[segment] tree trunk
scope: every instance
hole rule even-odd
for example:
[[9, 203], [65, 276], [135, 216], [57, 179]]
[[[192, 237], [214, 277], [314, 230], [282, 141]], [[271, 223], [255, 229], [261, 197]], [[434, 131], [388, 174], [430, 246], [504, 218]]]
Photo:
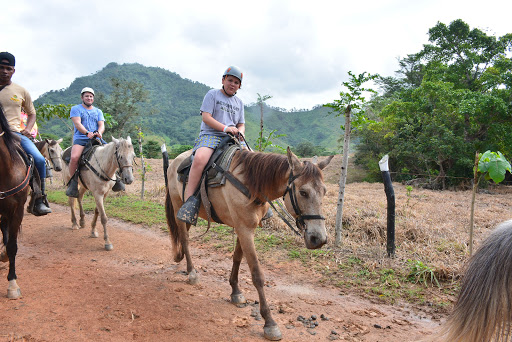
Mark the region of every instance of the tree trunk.
[[473, 188], [472, 195], [471, 208], [470, 217], [469, 238], [469, 252], [470, 256], [472, 256], [473, 248], [473, 242], [474, 220], [474, 209], [476, 194], [478, 186], [478, 169], [479, 157], [479, 153], [477, 150], [475, 158], [474, 171]]
[[[145, 187], [145, 175], [146, 171], [144, 159], [143, 155], [142, 144], [142, 139], [141, 134], [139, 134], [139, 150], [141, 159], [142, 171], [142, 178], [141, 193], [141, 197], [142, 201], [144, 199]], [[140, 129], [139, 132], [139, 133], [141, 133]]]
[[346, 181], [348, 170], [349, 147], [351, 130], [351, 115], [351, 107], [352, 106], [348, 105], [345, 111], [345, 128], [343, 154], [343, 158], [342, 162], [340, 179], [339, 184], [339, 193], [337, 205], [337, 209], [335, 229], [335, 246], [339, 247], [341, 245], [342, 233], [342, 224], [343, 208], [345, 188]]
[[260, 123], [260, 136], [259, 147], [258, 151], [262, 152], [262, 147], [263, 129], [263, 103], [260, 103], [260, 118], [261, 116]]

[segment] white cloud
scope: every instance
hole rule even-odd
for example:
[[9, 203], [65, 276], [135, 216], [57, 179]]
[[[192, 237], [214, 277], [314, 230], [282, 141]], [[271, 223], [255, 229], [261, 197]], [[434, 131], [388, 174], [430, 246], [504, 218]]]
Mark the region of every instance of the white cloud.
[[0, 50], [13, 52], [17, 60], [16, 73], [13, 80], [27, 88], [36, 97], [47, 91], [67, 87], [75, 78], [95, 73], [110, 62], [125, 63], [137, 62], [147, 66], [157, 66], [178, 73], [183, 77], [215, 87], [220, 86], [221, 73], [230, 65], [237, 65], [244, 70], [244, 83], [239, 95], [246, 103], [255, 102], [258, 93], [272, 95], [271, 105], [286, 108], [307, 108], [332, 101], [338, 97], [342, 82], [347, 80], [347, 71], [378, 73], [389, 76], [398, 68], [396, 58], [417, 52], [428, 42], [428, 30], [439, 21], [448, 24], [459, 17], [473, 27], [490, 30], [491, 34], [502, 35], [510, 31], [509, 26], [510, 1], [443, 1], [367, 0], [363, 2], [325, 1], [262, 0], [257, 2], [200, 1], [174, 2], [151, 0], [140, 2], [93, 0], [86, 2], [72, 2], [60, 0], [16, 0], [16, 7], [0, 13], [3, 29], [0, 33]]

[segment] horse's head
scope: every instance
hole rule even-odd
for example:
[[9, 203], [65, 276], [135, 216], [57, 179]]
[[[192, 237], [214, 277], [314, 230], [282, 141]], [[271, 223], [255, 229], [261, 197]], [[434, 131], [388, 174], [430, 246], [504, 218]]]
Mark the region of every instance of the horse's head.
[[325, 226], [325, 219], [322, 215], [322, 200], [326, 193], [326, 187], [323, 181], [322, 169], [326, 167], [332, 159], [333, 155], [318, 164], [314, 164], [310, 162], [301, 162], [288, 148], [287, 153], [289, 166], [291, 170], [288, 182], [288, 186], [284, 198], [287, 209], [293, 216], [296, 220], [298, 228], [303, 231], [305, 243], [307, 248], [312, 249], [321, 248], [327, 241], [327, 234]]
[[133, 163], [135, 158], [135, 154], [134, 150], [130, 136], [128, 136], [126, 140], [122, 138], [118, 139], [112, 138], [112, 140], [115, 144], [116, 149], [115, 154], [118, 165], [121, 172], [122, 182], [125, 184], [130, 184], [134, 181], [133, 170]]
[[63, 151], [61, 147], [60, 148], [60, 144], [63, 140], [62, 138], [57, 140], [50, 139], [46, 139], [48, 153], [48, 157], [52, 164], [55, 171], [61, 171], [62, 169], [62, 157]]

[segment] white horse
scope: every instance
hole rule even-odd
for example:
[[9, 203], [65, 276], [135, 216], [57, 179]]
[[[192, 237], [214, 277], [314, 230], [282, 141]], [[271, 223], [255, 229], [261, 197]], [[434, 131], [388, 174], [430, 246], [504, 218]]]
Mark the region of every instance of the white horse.
[[57, 140], [49, 139], [45, 139], [41, 141], [35, 143], [36, 146], [41, 153], [45, 158], [46, 160], [50, 162], [51, 166], [50, 167], [59, 173], [62, 169], [62, 159], [61, 159], [63, 151], [60, 145], [63, 139], [62, 138]]
[[[112, 187], [115, 183], [115, 172], [119, 169], [121, 172], [122, 182], [130, 185], [133, 181], [133, 163], [135, 155], [131, 139], [128, 135], [127, 140], [120, 138], [119, 140], [112, 137], [112, 142], [105, 145], [97, 147], [89, 159], [89, 166], [83, 167], [80, 171], [78, 204], [80, 212], [80, 225], [77, 224], [74, 207], [75, 202], [75, 198], [68, 197], [68, 201], [71, 211], [72, 229], [79, 229], [85, 227], [85, 215], [82, 204], [82, 200], [86, 191], [90, 190], [94, 197], [96, 205], [93, 219], [91, 223], [91, 237], [98, 238], [98, 233], [96, 229], [96, 223], [99, 214], [104, 231], [105, 249], [109, 251], [113, 249], [113, 246], [109, 239], [107, 228], [107, 218], [104, 207], [104, 199]], [[63, 173], [66, 185], [70, 179], [69, 170], [69, 165], [64, 163]]]

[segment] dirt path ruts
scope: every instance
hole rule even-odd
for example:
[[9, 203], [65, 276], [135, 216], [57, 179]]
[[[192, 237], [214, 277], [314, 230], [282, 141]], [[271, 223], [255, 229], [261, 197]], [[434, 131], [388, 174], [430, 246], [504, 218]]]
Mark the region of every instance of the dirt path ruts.
[[[7, 280], [7, 264], [0, 264], [0, 341], [264, 341], [262, 334], [263, 321], [258, 319], [254, 304], [239, 309], [228, 302], [230, 291], [228, 280], [231, 264], [231, 255], [203, 247], [194, 240], [192, 253], [201, 277], [200, 285], [188, 285], [184, 275], [185, 263], [176, 264], [172, 261], [169, 239], [165, 233], [116, 220], [110, 219], [110, 235], [115, 249], [110, 252], [104, 251], [101, 230], [99, 239], [89, 238], [90, 228], [71, 232], [67, 207], [52, 204], [53, 214], [39, 218], [27, 214], [24, 219], [17, 260], [18, 284], [21, 288], [23, 298], [11, 301], [6, 298]], [[405, 305], [392, 306], [373, 303], [354, 296], [340, 295], [336, 289], [319, 284], [306, 273], [298, 274], [296, 265], [263, 265], [268, 286], [265, 291], [273, 309], [273, 316], [280, 325], [284, 341], [323, 341], [330, 340], [395, 342], [418, 341], [429, 336], [439, 323], [429, 319], [428, 315]], [[250, 280], [247, 265], [243, 262], [240, 275], [241, 287], [250, 303], [257, 301], [257, 294]], [[296, 319], [300, 315], [308, 318], [316, 314], [318, 326], [310, 329]], [[87, 225], [92, 220], [88, 214]]]

